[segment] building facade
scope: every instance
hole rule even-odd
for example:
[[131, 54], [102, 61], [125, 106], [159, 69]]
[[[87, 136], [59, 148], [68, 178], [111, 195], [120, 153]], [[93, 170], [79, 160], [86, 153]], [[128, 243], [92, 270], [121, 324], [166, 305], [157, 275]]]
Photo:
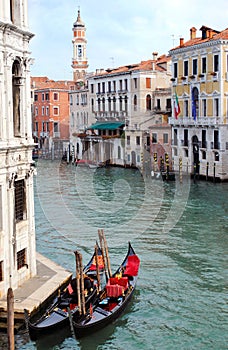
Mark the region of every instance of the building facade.
[[[105, 70], [101, 68], [87, 78], [86, 85], [86, 90], [80, 89], [76, 92], [71, 92], [71, 124], [73, 129], [71, 141], [76, 151], [76, 157], [83, 158], [83, 154], [86, 150], [85, 158], [117, 165], [138, 167], [142, 166], [143, 158], [142, 154], [146, 152], [151, 168], [151, 152], [157, 152], [155, 142], [164, 138], [159, 136], [164, 133], [168, 134], [167, 138], [166, 151], [162, 147], [163, 153], [167, 152], [171, 155], [171, 129], [168, 123], [168, 116], [171, 116], [171, 99], [170, 80], [171, 76], [170, 63], [170, 59], [165, 56], [157, 57], [156, 55], [153, 60], [143, 61], [137, 64], [124, 66]], [[153, 125], [160, 126], [156, 131], [157, 136], [153, 140], [153, 147], [151, 147], [152, 141], [152, 134], [156, 134], [149, 128]], [[86, 103], [84, 106], [81, 99], [84, 94], [86, 97]], [[75, 104], [75, 99], [73, 95], [77, 96], [77, 101]]]
[[29, 42], [33, 36], [28, 27], [27, 0], [1, 0], [0, 5], [0, 106], [1, 110], [0, 127], [0, 297], [6, 294], [9, 287], [15, 289], [26, 280], [36, 274], [34, 212], [33, 179], [34, 166], [32, 160], [32, 150], [34, 146], [31, 127], [30, 82], [30, 63]]
[[197, 31], [195, 27], [190, 29], [190, 38], [185, 43], [183, 38], [180, 39], [179, 46], [169, 51], [172, 58], [172, 84], [173, 100], [177, 96], [180, 108], [180, 113], [177, 118], [174, 117], [169, 120], [172, 127], [172, 146], [174, 167], [177, 171], [182, 163], [183, 171], [194, 174], [198, 174], [203, 177], [209, 177], [221, 180], [228, 180], [228, 144], [227, 140], [228, 130], [228, 28], [220, 32], [205, 26], [200, 27], [201, 35], [197, 37]]
[[31, 87], [33, 95], [33, 103], [32, 107], [33, 121], [33, 134], [34, 140], [38, 145], [40, 152], [43, 156], [60, 158], [68, 148], [69, 142], [69, 124], [70, 116], [69, 90], [74, 88], [74, 81], [55, 81], [51, 80], [46, 77], [31, 77]]

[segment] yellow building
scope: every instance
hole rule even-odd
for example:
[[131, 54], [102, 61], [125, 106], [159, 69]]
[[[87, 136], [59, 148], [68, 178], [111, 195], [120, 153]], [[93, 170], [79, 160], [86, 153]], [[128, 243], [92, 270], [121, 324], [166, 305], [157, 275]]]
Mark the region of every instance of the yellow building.
[[197, 37], [197, 31], [195, 27], [190, 28], [190, 38], [186, 43], [182, 37], [178, 46], [169, 51], [172, 58], [172, 98], [179, 103], [179, 112], [177, 116], [175, 113], [174, 102], [172, 117], [169, 122], [172, 126], [172, 149], [174, 169], [179, 171], [179, 163], [182, 159], [183, 171], [191, 173], [196, 173], [203, 177], [212, 178], [223, 181], [228, 180], [228, 29], [221, 31], [214, 30], [205, 26], [200, 27], [201, 35]]

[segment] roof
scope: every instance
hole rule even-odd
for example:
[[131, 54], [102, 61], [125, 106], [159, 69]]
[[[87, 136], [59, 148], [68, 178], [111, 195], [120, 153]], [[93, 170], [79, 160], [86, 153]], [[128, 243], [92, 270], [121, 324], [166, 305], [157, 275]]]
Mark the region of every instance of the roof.
[[47, 77], [46, 76], [44, 77], [31, 77], [31, 84], [32, 88], [36, 90], [41, 89], [60, 89], [69, 90], [71, 86], [75, 86], [75, 82], [73, 81], [62, 81], [64, 80], [57, 81], [51, 80]]
[[94, 77], [99, 76], [99, 77], [107, 75], [113, 75], [137, 71], [149, 71], [154, 70], [163, 72], [167, 70], [167, 64], [170, 60], [171, 62], [171, 57], [164, 54], [164, 55], [161, 56], [155, 59], [145, 60], [147, 61], [142, 61], [139, 63], [130, 64], [122, 66], [115, 68], [109, 68], [105, 70], [104, 69], [98, 70], [94, 76]]
[[89, 127], [86, 129], [93, 130], [115, 130], [124, 125], [126, 124], [122, 122], [98, 122], [94, 124], [93, 124]]
[[216, 30], [211, 28], [204, 25], [199, 29], [203, 32], [202, 33], [200, 37], [194, 37], [194, 36], [185, 42], [184, 41], [183, 39], [180, 39], [180, 45], [179, 45], [176, 47], [171, 49], [170, 51], [173, 51], [182, 48], [190, 47], [196, 45], [203, 43], [211, 42], [212, 41], [216, 41], [221, 39], [226, 40], [228, 40], [228, 28], [225, 29], [221, 31]]

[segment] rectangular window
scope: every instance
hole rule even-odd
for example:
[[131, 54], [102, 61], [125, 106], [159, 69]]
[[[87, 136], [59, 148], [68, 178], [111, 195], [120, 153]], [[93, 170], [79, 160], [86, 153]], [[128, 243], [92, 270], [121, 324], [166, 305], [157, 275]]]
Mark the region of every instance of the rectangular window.
[[166, 99], [166, 109], [169, 110], [171, 109], [171, 98], [167, 98], [169, 99]]
[[119, 90], [122, 91], [122, 80], [119, 80]]
[[202, 99], [202, 116], [206, 117], [207, 113], [206, 108], [206, 99]]
[[206, 130], [202, 130], [202, 148], [207, 148], [206, 134]]
[[91, 84], [91, 93], [94, 93], [94, 84]]
[[0, 282], [3, 281], [3, 261], [0, 261]]
[[168, 144], [168, 133], [164, 133], [163, 136], [163, 142], [164, 144]]
[[46, 116], [49, 116], [49, 106], [46, 106]]
[[214, 130], [214, 149], [219, 149], [219, 131], [218, 130]]
[[125, 89], [127, 92], [128, 88], [128, 80], [126, 78], [124, 82], [125, 82]]
[[214, 72], [218, 72], [219, 70], [219, 55], [215, 54], [217, 55], [214, 55]]
[[35, 93], [34, 96], [34, 101], [38, 101], [38, 94]]
[[188, 61], [184, 61], [184, 76], [188, 76]]
[[157, 110], [161, 110], [161, 103], [160, 99], [157, 99], [156, 103], [157, 101], [157, 108], [156, 106]]
[[193, 75], [197, 75], [198, 69], [198, 63], [197, 59], [193, 59]]
[[187, 117], [189, 116], [188, 101], [189, 100], [184, 100], [184, 116]]
[[173, 65], [174, 70], [173, 75], [174, 73], [174, 78], [177, 78], [178, 74], [178, 68], [177, 63], [174, 63], [174, 67]]
[[105, 82], [102, 82], [102, 93], [105, 93]]
[[214, 100], [214, 112], [216, 117], [219, 116], [219, 100], [220, 99], [216, 98]]
[[201, 71], [202, 73], [206, 73], [206, 57], [203, 57], [202, 60], [202, 66]]
[[38, 107], [35, 107], [35, 116], [38, 116]]
[[108, 81], [108, 91], [110, 94], [111, 90], [111, 81]]
[[44, 106], [42, 106], [42, 116], [44, 116], [44, 110], [45, 110]]
[[59, 99], [59, 94], [55, 92], [53, 95], [53, 99], [56, 101], [60, 100]]
[[57, 116], [58, 114], [59, 116], [59, 107], [55, 107], [54, 105], [53, 110], [53, 114]]
[[135, 78], [133, 79], [134, 83], [134, 87], [136, 90], [137, 86], [137, 78]]
[[140, 145], [140, 136], [136, 136], [136, 145]]
[[58, 122], [54, 122], [54, 132], [59, 132], [59, 123]]
[[146, 78], [146, 88], [151, 88], [151, 78]]
[[17, 180], [19, 181], [15, 181], [14, 186], [15, 184], [15, 192], [14, 190], [15, 196], [15, 218], [17, 222], [25, 219], [26, 217], [26, 200], [25, 185], [24, 180]]
[[187, 147], [188, 145], [188, 129], [184, 129], [184, 142], [183, 146]]
[[152, 133], [152, 143], [157, 143], [157, 133]]
[[116, 92], [116, 81], [113, 81], [113, 92]]
[[174, 145], [177, 146], [178, 144], [178, 138], [177, 137], [178, 133], [177, 129], [174, 129]]
[[17, 252], [17, 270], [21, 269], [22, 267], [26, 265], [26, 251], [27, 250], [23, 249]]
[[46, 101], [49, 101], [49, 93], [46, 93], [45, 96]]
[[130, 136], [127, 136], [127, 145], [130, 145]]
[[35, 122], [35, 131], [39, 132], [38, 131], [38, 122]]
[[42, 93], [42, 101], [46, 100], [45, 99], [45, 95], [46, 94]]

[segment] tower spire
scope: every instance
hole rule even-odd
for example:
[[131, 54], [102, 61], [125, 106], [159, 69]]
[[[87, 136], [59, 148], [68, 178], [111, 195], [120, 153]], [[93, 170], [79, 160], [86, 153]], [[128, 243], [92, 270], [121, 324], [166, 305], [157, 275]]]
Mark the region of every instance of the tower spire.
[[81, 18], [80, 9], [80, 5], [78, 8], [78, 13], [76, 21], [73, 25], [73, 41], [72, 39], [73, 47], [73, 57], [72, 61], [73, 75], [73, 80], [77, 82], [86, 80], [85, 79], [86, 71], [88, 67], [88, 61], [86, 55], [86, 46], [87, 42], [85, 32], [86, 34], [86, 28], [84, 23]]

